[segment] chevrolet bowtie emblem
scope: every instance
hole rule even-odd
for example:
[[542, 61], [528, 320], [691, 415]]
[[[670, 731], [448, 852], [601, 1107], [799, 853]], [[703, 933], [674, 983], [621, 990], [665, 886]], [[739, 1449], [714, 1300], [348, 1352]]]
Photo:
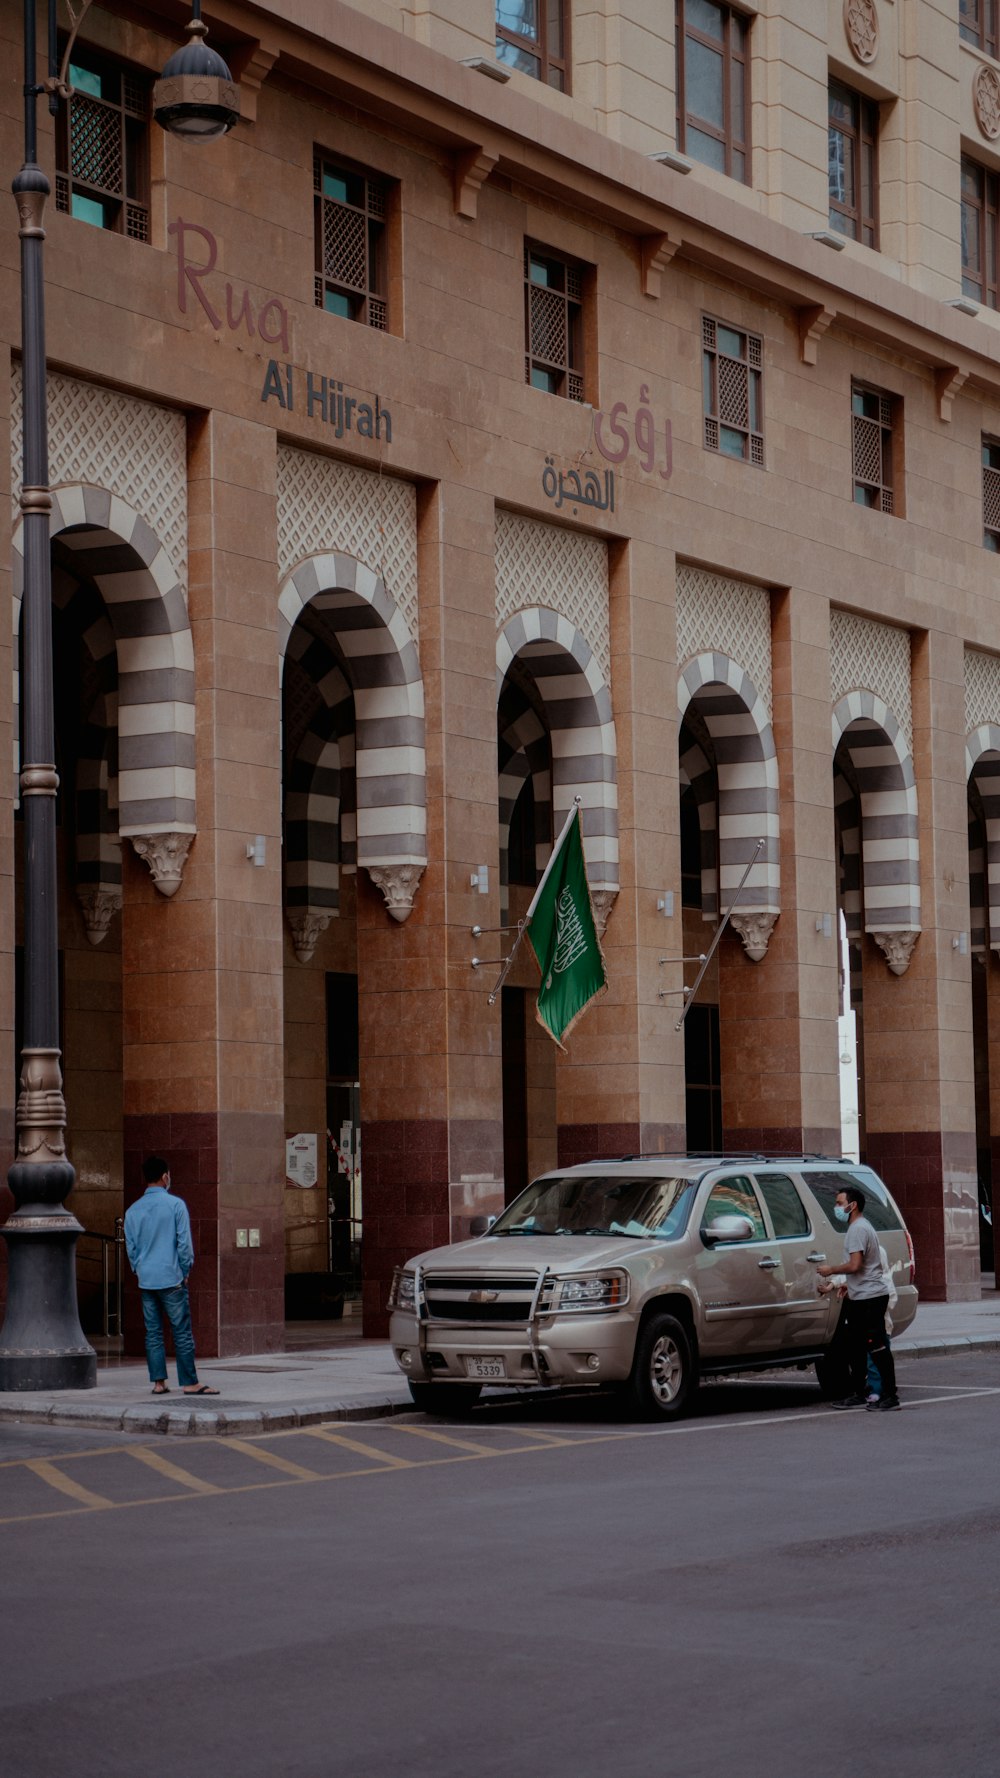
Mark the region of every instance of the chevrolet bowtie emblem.
[[492, 1290], [474, 1290], [469, 1293], [467, 1300], [471, 1303], [488, 1303], [497, 1301], [499, 1297], [499, 1292]]

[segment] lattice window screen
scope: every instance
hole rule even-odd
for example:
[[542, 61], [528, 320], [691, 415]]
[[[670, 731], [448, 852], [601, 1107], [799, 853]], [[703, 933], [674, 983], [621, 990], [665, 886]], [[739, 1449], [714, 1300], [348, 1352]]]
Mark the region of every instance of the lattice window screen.
[[[162, 542], [182, 588], [187, 588], [187, 491], [186, 424], [184, 414], [52, 371], [47, 378], [51, 486], [82, 483], [103, 488], [117, 495], [142, 516]], [[12, 501], [15, 511], [20, 493], [23, 395], [20, 363], [12, 366], [11, 453]]]
[[967, 647], [965, 651], [965, 696], [967, 733], [987, 723], [1000, 728], [1000, 656]]
[[687, 564], [678, 563], [676, 576], [678, 668], [682, 668], [693, 656], [712, 651], [727, 654], [751, 677], [771, 720], [772, 712], [770, 597], [768, 591], [754, 584], [714, 574]]
[[588, 642], [606, 682], [610, 686], [610, 635], [608, 559], [606, 542], [500, 510], [496, 514], [496, 589], [498, 630], [519, 610], [539, 606], [550, 608], [573, 624]]
[[881, 698], [896, 718], [910, 748], [912, 744], [911, 655], [909, 630], [832, 609], [830, 635], [832, 700], [834, 705], [852, 690], [867, 690]]
[[1000, 535], [1000, 468], [983, 466], [983, 516], [984, 530]]
[[416, 490], [412, 483], [286, 446], [279, 446], [277, 457], [278, 532], [279, 573], [282, 581], [306, 555], [339, 551], [356, 557], [377, 573], [404, 616], [415, 642], [418, 638], [418, 600]]

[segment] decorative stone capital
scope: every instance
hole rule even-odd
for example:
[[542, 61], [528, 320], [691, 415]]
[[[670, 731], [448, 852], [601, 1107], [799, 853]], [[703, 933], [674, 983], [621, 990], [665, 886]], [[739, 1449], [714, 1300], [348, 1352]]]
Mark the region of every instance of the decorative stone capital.
[[425, 867], [416, 863], [384, 866], [370, 865], [366, 867], [371, 881], [382, 892], [389, 915], [399, 923], [405, 922], [412, 910], [414, 898]]
[[909, 965], [919, 933], [918, 929], [903, 929], [895, 931], [873, 932], [871, 936], [882, 951], [891, 972], [899, 976], [904, 974]]
[[121, 911], [123, 902], [121, 886], [107, 886], [96, 883], [84, 883], [77, 886], [76, 894], [81, 910], [89, 942], [95, 946], [101, 944], [106, 937], [112, 918]]
[[148, 864], [155, 887], [166, 897], [172, 897], [179, 887], [187, 857], [194, 835], [189, 832], [166, 832], [151, 834], [134, 834], [129, 836], [137, 856]]
[[981, 132], [986, 139], [993, 141], [1000, 135], [1000, 77], [994, 69], [985, 65], [979, 65], [973, 79], [973, 99], [975, 115]]
[[875, 0], [844, 0], [844, 23], [849, 46], [856, 60], [863, 65], [871, 64], [877, 57], [879, 45], [879, 24]]
[[304, 964], [312, 959], [319, 939], [326, 930], [333, 916], [333, 910], [318, 912], [304, 907], [286, 908], [286, 916], [292, 935], [294, 949], [298, 961]]
[[766, 954], [770, 938], [778, 916], [776, 912], [753, 911], [742, 913], [735, 913], [731, 916], [730, 923], [739, 936], [749, 959], [756, 963], [760, 962]]
[[603, 939], [609, 918], [620, 891], [616, 888], [605, 888], [591, 891], [591, 900], [593, 908], [596, 929], [598, 938]]

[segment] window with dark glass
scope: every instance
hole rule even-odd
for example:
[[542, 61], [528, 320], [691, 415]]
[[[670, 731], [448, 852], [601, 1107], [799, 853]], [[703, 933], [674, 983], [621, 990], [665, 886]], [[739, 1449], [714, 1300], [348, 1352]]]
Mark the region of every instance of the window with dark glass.
[[525, 298], [526, 381], [537, 388], [578, 401], [583, 401], [583, 267], [540, 248], [528, 246], [524, 258]]
[[1000, 41], [997, 36], [1000, 23], [1000, 7], [997, 0], [959, 0], [959, 26], [961, 39], [994, 57], [1000, 56]]
[[852, 426], [853, 496], [855, 503], [888, 513], [897, 511], [897, 492], [894, 486], [894, 455], [896, 412], [899, 406], [897, 399], [881, 391], [855, 384], [852, 389]]
[[984, 436], [981, 442], [983, 525], [983, 542], [985, 548], [995, 553], [1000, 553], [1000, 440]]
[[495, 0], [496, 59], [562, 92], [569, 92], [568, 19], [568, 0]]
[[710, 0], [676, 0], [677, 110], [677, 147], [693, 158], [743, 182], [749, 184], [749, 20], [733, 8]]
[[387, 183], [318, 153], [314, 157], [315, 252], [315, 303], [324, 310], [382, 330], [387, 328], [386, 219], [387, 215]]
[[756, 1186], [764, 1199], [770, 1214], [775, 1236], [779, 1239], [792, 1238], [807, 1235], [810, 1229], [809, 1220], [795, 1184], [787, 1175], [759, 1173], [756, 1177]]
[[839, 82], [831, 81], [829, 86], [828, 134], [829, 219], [831, 228], [871, 248], [878, 247], [877, 180], [878, 105]]
[[979, 163], [963, 156], [961, 163], [961, 244], [963, 293], [995, 309], [999, 307], [997, 254], [998, 220], [1000, 213], [1000, 178]]
[[705, 315], [702, 320], [704, 421], [704, 448], [760, 465], [764, 462], [762, 392], [763, 343], [761, 336], [736, 329]]
[[151, 79], [141, 72], [93, 53], [78, 43], [68, 71], [73, 97], [58, 113], [56, 144], [56, 208], [92, 225], [142, 241], [149, 242], [149, 130]]

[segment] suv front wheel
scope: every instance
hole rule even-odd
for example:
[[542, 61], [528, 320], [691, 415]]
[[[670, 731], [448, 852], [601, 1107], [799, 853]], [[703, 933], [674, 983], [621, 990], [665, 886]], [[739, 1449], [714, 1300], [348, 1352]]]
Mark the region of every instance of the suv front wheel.
[[692, 1338], [679, 1320], [670, 1314], [661, 1313], [652, 1316], [641, 1330], [636, 1348], [631, 1375], [624, 1390], [631, 1410], [646, 1420], [667, 1420], [681, 1417], [686, 1411], [698, 1380]]

